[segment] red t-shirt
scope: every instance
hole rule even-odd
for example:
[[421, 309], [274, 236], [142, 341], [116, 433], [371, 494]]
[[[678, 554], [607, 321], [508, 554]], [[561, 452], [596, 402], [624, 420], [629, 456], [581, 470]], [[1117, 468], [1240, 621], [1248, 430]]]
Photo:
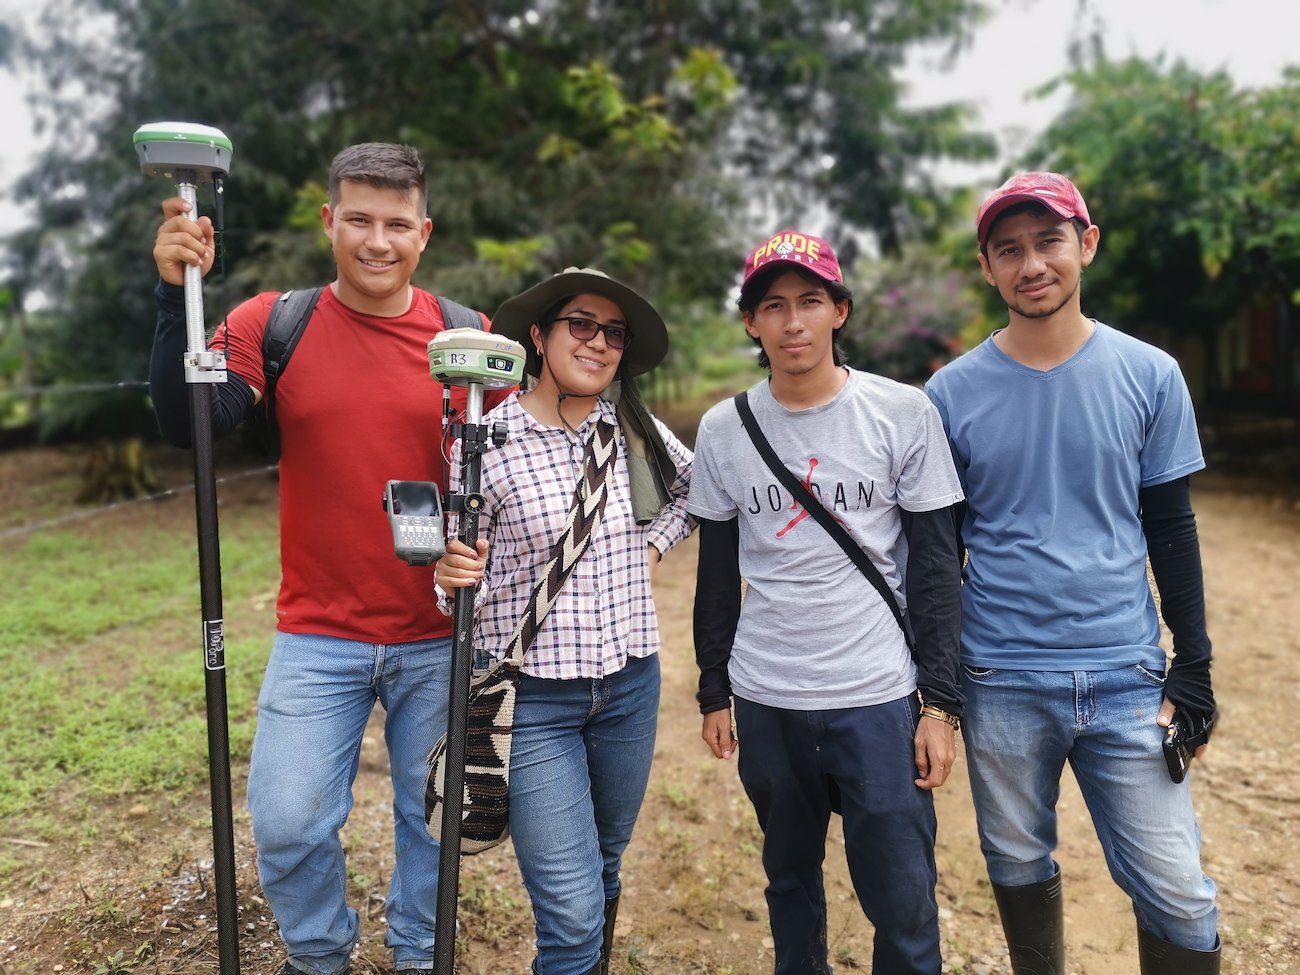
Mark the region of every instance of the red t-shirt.
[[[323, 634], [380, 645], [451, 635], [451, 621], [436, 608], [432, 567], [410, 567], [394, 554], [392, 535], [382, 504], [385, 483], [391, 479], [444, 482], [442, 451], [442, 385], [430, 376], [426, 343], [445, 326], [434, 296], [416, 288], [409, 311], [395, 319], [364, 315], [345, 307], [328, 286], [275, 389], [275, 414], [281, 437], [280, 496], [282, 581], [277, 606], [278, 628], [287, 632]], [[277, 293], [262, 293], [241, 304], [229, 316], [228, 368], [260, 391], [265, 385], [261, 344], [266, 318]], [[466, 390], [453, 388], [453, 409], [464, 409]], [[506, 394], [485, 396], [485, 412]], [[224, 347], [225, 337], [219, 329], [212, 347]]]

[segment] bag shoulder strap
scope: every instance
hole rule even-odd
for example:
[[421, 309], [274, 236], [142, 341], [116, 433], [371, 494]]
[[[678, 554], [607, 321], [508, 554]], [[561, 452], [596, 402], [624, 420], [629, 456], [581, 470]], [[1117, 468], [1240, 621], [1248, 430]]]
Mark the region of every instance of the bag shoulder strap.
[[586, 444], [583, 466], [565, 526], [553, 544], [545, 567], [533, 590], [511, 641], [505, 662], [518, 668], [537, 636], [543, 621], [554, 604], [563, 585], [586, 550], [599, 526], [608, 495], [608, 478], [618, 454], [618, 427], [602, 419], [596, 422]]
[[436, 299], [440, 308], [446, 329], [469, 328], [480, 330], [486, 330], [480, 313], [448, 298], [438, 296]]
[[893, 615], [903, 633], [909, 649], [912, 649], [912, 639], [902, 611], [893, 592], [882, 574], [859, 545], [851, 537], [847, 531], [781, 461], [758, 425], [748, 401], [747, 392], [741, 392], [733, 398], [744, 427], [763, 460], [782, 484], [813, 518], [817, 520], [877, 591]]

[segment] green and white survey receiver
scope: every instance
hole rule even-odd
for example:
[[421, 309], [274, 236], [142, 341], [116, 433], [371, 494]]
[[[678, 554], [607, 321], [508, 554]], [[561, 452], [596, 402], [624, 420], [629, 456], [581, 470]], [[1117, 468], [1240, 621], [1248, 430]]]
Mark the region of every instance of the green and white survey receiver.
[[211, 180], [214, 175], [224, 175], [229, 172], [233, 148], [230, 139], [218, 129], [202, 124], [182, 122], [154, 122], [140, 126], [134, 134], [133, 141], [143, 172], [147, 174], [174, 177], [178, 171], [192, 173], [198, 182]]
[[461, 328], [442, 331], [427, 344], [431, 375], [446, 385], [466, 385], [477, 382], [487, 388], [504, 388], [518, 384], [524, 375], [525, 351], [518, 342], [471, 328]]

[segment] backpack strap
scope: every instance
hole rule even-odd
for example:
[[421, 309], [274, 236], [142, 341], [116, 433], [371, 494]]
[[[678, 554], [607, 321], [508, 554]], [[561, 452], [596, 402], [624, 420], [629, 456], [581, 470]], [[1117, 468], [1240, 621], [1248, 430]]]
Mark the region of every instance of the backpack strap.
[[263, 396], [270, 410], [275, 386], [304, 332], [324, 287], [286, 291], [278, 297], [269, 312], [264, 331], [262, 346], [265, 382]]
[[486, 330], [480, 313], [448, 298], [439, 296], [436, 299], [440, 308], [446, 329], [469, 328], [480, 330]]
[[[264, 328], [262, 351], [265, 381], [262, 402], [264, 409], [259, 427], [264, 423], [265, 430], [259, 430], [257, 437], [273, 457], [279, 456], [278, 425], [276, 421], [274, 393], [277, 382], [287, 368], [291, 357], [309, 322], [323, 290], [324, 286], [283, 292], [271, 306]], [[484, 330], [483, 318], [479, 313], [450, 299], [437, 297], [445, 328], [469, 328]]]
[[272, 305], [265, 324], [262, 345], [264, 373], [263, 410], [253, 421], [253, 439], [258, 442], [272, 458], [278, 459], [280, 451], [278, 427], [275, 416], [274, 395], [275, 387], [304, 332], [324, 287], [290, 290], [281, 294]]
[[[264, 399], [270, 402], [278, 379], [283, 373], [296, 346], [300, 340], [324, 287], [286, 291], [277, 298], [270, 311], [265, 325], [262, 346], [265, 380]], [[472, 328], [483, 331], [484, 326], [481, 314], [448, 298], [437, 297], [446, 328]]]

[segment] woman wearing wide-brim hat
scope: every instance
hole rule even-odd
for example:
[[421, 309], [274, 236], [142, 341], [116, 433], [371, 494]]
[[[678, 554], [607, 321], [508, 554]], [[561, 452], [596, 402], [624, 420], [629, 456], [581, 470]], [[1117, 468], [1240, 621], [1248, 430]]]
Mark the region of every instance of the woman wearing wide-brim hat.
[[[653, 753], [659, 696], [658, 629], [650, 585], [650, 567], [692, 527], [685, 510], [692, 455], [644, 406], [633, 378], [659, 365], [668, 349], [667, 328], [652, 305], [631, 288], [591, 268], [569, 268], [504, 302], [492, 320], [493, 332], [524, 344], [529, 385], [490, 412], [484, 422], [505, 422], [507, 442], [483, 454], [480, 490], [485, 499], [478, 553], [453, 540], [437, 569], [441, 605], [450, 610], [449, 591], [482, 583], [476, 602], [475, 648], [505, 660], [524, 616], [536, 609], [538, 581], [547, 571], [553, 541], [573, 523], [574, 496], [594, 496], [587, 465], [589, 445], [607, 434], [617, 450], [602, 479], [606, 492], [603, 513], [586, 549], [562, 584], [523, 660], [516, 695], [510, 752], [509, 827], [536, 921], [537, 953], [533, 968], [541, 975], [606, 973], [621, 888], [619, 866], [643, 799]], [[454, 451], [450, 471], [460, 470]]]

